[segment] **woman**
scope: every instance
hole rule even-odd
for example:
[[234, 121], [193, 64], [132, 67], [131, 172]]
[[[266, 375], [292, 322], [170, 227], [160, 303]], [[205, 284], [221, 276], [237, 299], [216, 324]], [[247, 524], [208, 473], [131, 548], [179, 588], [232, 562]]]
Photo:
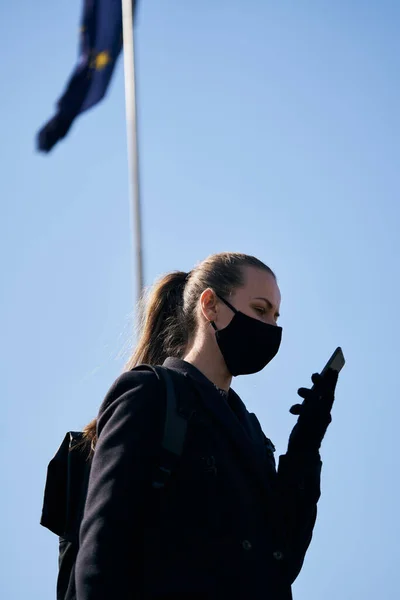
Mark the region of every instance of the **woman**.
[[[85, 433], [95, 446], [76, 567], [77, 600], [188, 599], [206, 599], [286, 600], [291, 598], [291, 585], [301, 568], [312, 535], [320, 489], [320, 445], [329, 421], [337, 375], [330, 371], [325, 377], [313, 376], [314, 389], [298, 391], [305, 398], [304, 407], [290, 437], [287, 453], [281, 457], [276, 472], [271, 442], [265, 437], [255, 416], [248, 413], [242, 401], [230, 387], [233, 376], [254, 373], [264, 368], [278, 352], [282, 330], [277, 324], [281, 298], [275, 275], [270, 268], [254, 257], [230, 252], [210, 256], [189, 273], [176, 272], [165, 276], [154, 289], [146, 311], [142, 336], [126, 372], [115, 382], [101, 406], [97, 421], [97, 436], [92, 423]], [[165, 365], [173, 375], [178, 395], [194, 406], [180, 463], [163, 491], [154, 490], [151, 485], [153, 470], [158, 458], [165, 412], [165, 394], [155, 374], [149, 370], [132, 368], [140, 364]]]

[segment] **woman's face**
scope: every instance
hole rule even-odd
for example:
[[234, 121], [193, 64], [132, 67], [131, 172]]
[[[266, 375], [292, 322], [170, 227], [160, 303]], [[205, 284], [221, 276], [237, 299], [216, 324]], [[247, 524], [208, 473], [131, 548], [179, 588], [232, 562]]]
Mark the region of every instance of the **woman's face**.
[[[236, 289], [233, 294], [226, 298], [232, 306], [241, 312], [251, 317], [272, 325], [276, 325], [279, 317], [279, 312], [281, 300], [281, 296], [280, 291], [274, 276], [263, 270], [253, 267], [246, 267], [244, 270], [244, 286]], [[203, 293], [205, 302], [202, 307], [204, 315], [208, 321], [214, 321], [217, 329], [222, 329], [226, 327], [232, 319], [234, 315], [231, 309], [211, 293], [211, 297], [206, 293], [211, 291], [210, 289]]]

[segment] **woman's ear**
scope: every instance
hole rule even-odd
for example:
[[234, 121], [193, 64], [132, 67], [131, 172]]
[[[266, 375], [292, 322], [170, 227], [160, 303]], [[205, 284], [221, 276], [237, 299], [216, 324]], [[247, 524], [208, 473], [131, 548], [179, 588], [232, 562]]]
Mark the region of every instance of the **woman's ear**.
[[211, 288], [206, 288], [208, 289], [204, 290], [200, 297], [200, 305], [202, 314], [208, 322], [213, 322], [217, 317], [218, 312], [217, 309], [218, 301], [217, 297], [215, 293]]

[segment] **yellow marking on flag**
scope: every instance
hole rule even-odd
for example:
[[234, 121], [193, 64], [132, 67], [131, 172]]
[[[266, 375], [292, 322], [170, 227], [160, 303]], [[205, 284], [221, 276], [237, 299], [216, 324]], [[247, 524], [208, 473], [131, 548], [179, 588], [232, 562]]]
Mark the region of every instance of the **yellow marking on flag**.
[[94, 61], [94, 65], [96, 70], [100, 70], [104, 68], [110, 63], [111, 59], [109, 53], [106, 51], [102, 51], [95, 56]]

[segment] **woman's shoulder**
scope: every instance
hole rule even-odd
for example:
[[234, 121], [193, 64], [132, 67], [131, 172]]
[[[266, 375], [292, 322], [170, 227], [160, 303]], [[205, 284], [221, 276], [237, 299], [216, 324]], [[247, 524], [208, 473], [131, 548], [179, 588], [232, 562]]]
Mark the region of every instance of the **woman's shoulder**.
[[159, 378], [154, 369], [145, 365], [140, 365], [134, 369], [122, 373], [113, 383], [109, 390], [108, 395], [120, 395], [126, 393], [126, 392], [136, 388], [150, 388], [148, 389], [159, 387]]
[[129, 410], [135, 409], [145, 402], [149, 407], [159, 405], [159, 399], [162, 394], [162, 390], [159, 378], [154, 370], [145, 366], [140, 366], [132, 370], [125, 372], [116, 379], [110, 388], [104, 399], [99, 411], [99, 418], [110, 411], [114, 411], [117, 407]]

